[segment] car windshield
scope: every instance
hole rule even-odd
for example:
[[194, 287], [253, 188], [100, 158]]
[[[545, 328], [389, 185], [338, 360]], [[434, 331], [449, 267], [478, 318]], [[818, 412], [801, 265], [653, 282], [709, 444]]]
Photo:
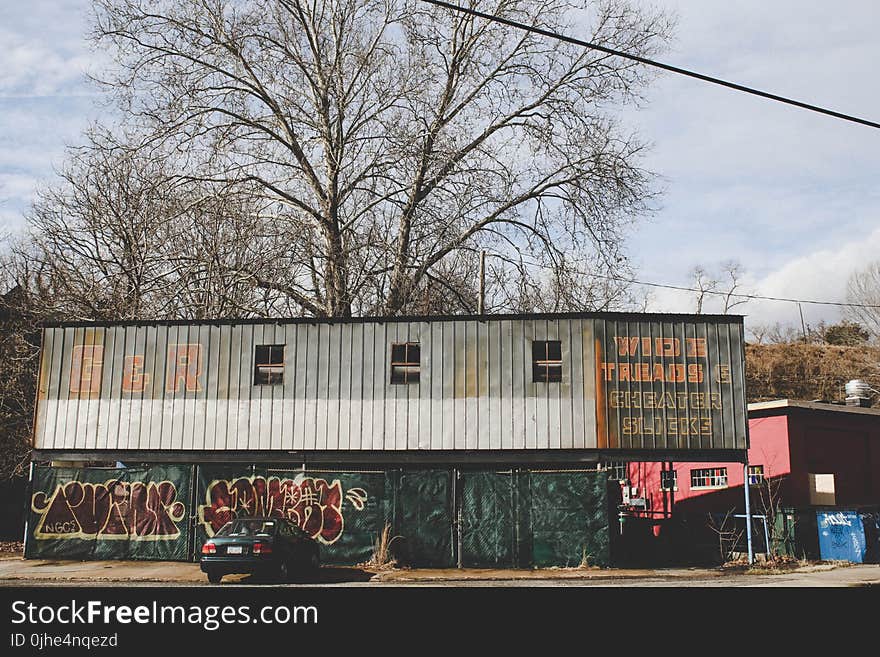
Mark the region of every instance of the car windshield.
[[223, 526], [214, 536], [269, 536], [274, 535], [275, 527], [275, 522], [256, 519], [236, 519]]

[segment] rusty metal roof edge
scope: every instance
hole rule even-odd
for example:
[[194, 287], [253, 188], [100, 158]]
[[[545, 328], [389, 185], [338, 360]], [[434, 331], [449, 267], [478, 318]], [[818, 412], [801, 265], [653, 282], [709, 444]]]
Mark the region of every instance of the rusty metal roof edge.
[[743, 448], [715, 449], [597, 449], [589, 448], [558, 450], [551, 449], [463, 450], [410, 450], [398, 452], [385, 450], [356, 450], [340, 451], [318, 450], [167, 450], [62, 448], [58, 449], [34, 449], [31, 460], [103, 461], [206, 464], [215, 463], [281, 463], [342, 466], [352, 464], [379, 466], [433, 465], [466, 466], [498, 464], [517, 465], [540, 465], [548, 467], [561, 464], [571, 465], [613, 461], [642, 462], [654, 461], [695, 462], [746, 462], [747, 450]]
[[109, 320], [47, 321], [40, 324], [44, 328], [87, 327], [200, 325], [304, 324], [411, 323], [427, 322], [476, 321], [483, 322], [504, 321], [595, 319], [613, 319], [627, 321], [675, 321], [698, 322], [722, 324], [743, 323], [744, 316], [731, 314], [724, 315], [708, 314], [617, 312], [588, 312], [506, 314], [464, 315], [365, 316], [361, 317], [323, 317], [251, 318], [197, 319], [154, 320]]
[[880, 408], [866, 407], [848, 406], [844, 404], [836, 404], [824, 402], [817, 402], [787, 399], [780, 399], [761, 402], [753, 402], [748, 404], [748, 413], [754, 412], [789, 409], [793, 408], [822, 411], [841, 412], [880, 416]]

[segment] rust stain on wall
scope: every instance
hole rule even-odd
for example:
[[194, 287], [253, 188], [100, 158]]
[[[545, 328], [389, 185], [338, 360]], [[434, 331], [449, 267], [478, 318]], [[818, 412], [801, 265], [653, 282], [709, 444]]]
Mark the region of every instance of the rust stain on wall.
[[464, 360], [465, 370], [464, 374], [465, 378], [465, 398], [474, 398], [478, 397], [478, 357], [476, 344], [470, 344], [465, 347], [465, 355]]
[[596, 419], [597, 431], [597, 448], [602, 449], [608, 447], [608, 439], [606, 415], [605, 390], [601, 374], [601, 364], [603, 360], [602, 353], [602, 345], [600, 339], [595, 339], [594, 344], [595, 363], [594, 364], [595, 388]]

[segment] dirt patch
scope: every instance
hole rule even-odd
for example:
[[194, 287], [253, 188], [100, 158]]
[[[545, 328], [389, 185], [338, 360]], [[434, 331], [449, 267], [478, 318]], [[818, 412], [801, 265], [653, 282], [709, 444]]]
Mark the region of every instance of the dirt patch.
[[582, 567], [561, 568], [523, 569], [477, 569], [473, 568], [457, 569], [422, 569], [396, 568], [379, 572], [375, 576], [375, 581], [461, 581], [476, 580], [487, 581], [521, 579], [529, 580], [566, 579], [613, 579], [649, 576], [650, 571], [629, 569], [625, 571], [595, 567]]
[[23, 555], [23, 550], [24, 546], [23, 542], [18, 542], [12, 541], [10, 542], [0, 542], [0, 558], [21, 558]]
[[782, 574], [816, 572], [842, 567], [852, 566], [852, 563], [843, 561], [832, 561], [797, 559], [790, 557], [781, 557], [774, 559], [758, 561], [750, 565], [746, 560], [738, 560], [727, 562], [718, 569], [725, 573], [736, 574], [765, 575], [777, 575]]

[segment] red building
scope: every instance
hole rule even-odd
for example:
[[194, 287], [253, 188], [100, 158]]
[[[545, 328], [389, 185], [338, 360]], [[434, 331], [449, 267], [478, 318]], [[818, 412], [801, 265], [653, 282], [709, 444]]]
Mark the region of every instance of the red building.
[[[798, 508], [821, 505], [838, 506], [880, 505], [880, 408], [868, 408], [829, 403], [779, 400], [749, 404], [749, 479], [754, 486], [768, 477], [779, 482], [779, 494], [784, 505]], [[667, 517], [673, 512], [724, 512], [732, 507], [742, 511], [744, 470], [741, 463], [692, 462], [688, 463], [629, 463], [626, 469], [631, 489], [631, 500], [638, 504], [644, 499], [645, 511], [639, 515]], [[753, 503], [753, 512], [761, 503], [757, 497]]]
[[[880, 527], [880, 409], [829, 403], [780, 400], [748, 405], [750, 441], [749, 467], [751, 514], [771, 517], [769, 531], [776, 550], [798, 556], [820, 557], [816, 514], [846, 509], [869, 513], [865, 520], [866, 541], [871, 547], [871, 559], [876, 559], [880, 541], [872, 527]], [[744, 467], [739, 462], [613, 463], [613, 476], [623, 481], [623, 501], [618, 549], [620, 563], [683, 563], [718, 559], [720, 532], [744, 529]], [[756, 519], [753, 533], [756, 552], [766, 552], [765, 525]], [[741, 549], [740, 537], [729, 547], [731, 553]]]

